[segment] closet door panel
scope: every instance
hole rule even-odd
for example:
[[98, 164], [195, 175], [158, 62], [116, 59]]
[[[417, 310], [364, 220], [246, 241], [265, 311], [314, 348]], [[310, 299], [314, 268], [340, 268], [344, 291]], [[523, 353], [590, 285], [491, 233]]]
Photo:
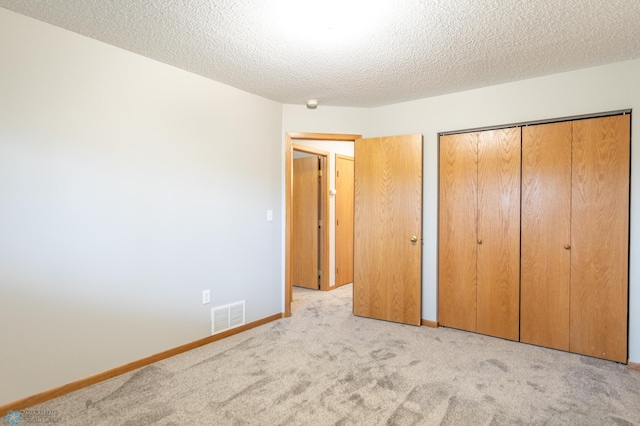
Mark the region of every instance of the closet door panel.
[[520, 236], [520, 174], [521, 158], [520, 127], [481, 132], [478, 141], [478, 181], [477, 300], [477, 332], [513, 340], [519, 340]]
[[469, 133], [440, 137], [440, 177], [439, 200], [439, 253], [438, 260], [439, 284], [438, 305], [439, 321], [441, 325], [472, 331], [476, 331], [476, 223], [477, 201], [477, 134]]
[[578, 120], [573, 123], [572, 170], [572, 215], [570, 351], [578, 353], [627, 363], [628, 258], [630, 145], [630, 115]]
[[521, 238], [521, 320], [520, 341], [567, 351], [569, 347], [569, 322], [571, 215], [571, 150], [572, 122], [555, 123], [530, 126], [522, 128], [522, 183]]

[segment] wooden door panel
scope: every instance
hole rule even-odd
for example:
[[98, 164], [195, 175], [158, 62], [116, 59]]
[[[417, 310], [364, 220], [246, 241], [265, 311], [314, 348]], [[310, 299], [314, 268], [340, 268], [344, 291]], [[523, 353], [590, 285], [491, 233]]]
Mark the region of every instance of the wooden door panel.
[[439, 224], [438, 287], [438, 321], [442, 325], [476, 332], [477, 305], [476, 282], [477, 250], [476, 218], [477, 210], [477, 133], [441, 136], [440, 141]]
[[336, 196], [335, 200], [336, 210], [335, 244], [336, 268], [336, 286], [347, 284], [353, 282], [353, 244], [354, 222], [354, 159], [348, 157], [336, 155]]
[[477, 302], [477, 332], [514, 340], [519, 340], [520, 218], [520, 173], [521, 157], [520, 128], [512, 128], [480, 132], [478, 142], [478, 207]]
[[569, 247], [571, 240], [571, 149], [572, 127], [571, 122], [526, 126], [522, 130], [522, 204], [521, 233], [521, 292], [520, 339], [524, 342], [569, 351], [569, 309], [571, 253]]
[[319, 165], [317, 156], [293, 159], [293, 195], [292, 232], [293, 236], [292, 241], [292, 285], [315, 289], [319, 289], [318, 264], [318, 221], [319, 199], [319, 178], [318, 173]]
[[[355, 140], [355, 208], [354, 243], [354, 314], [362, 316], [416, 325], [421, 324], [421, 269], [422, 169], [422, 135], [408, 135], [402, 136]], [[415, 235], [419, 241], [412, 243], [410, 239]]]
[[570, 351], [627, 363], [628, 260], [630, 144], [630, 115], [625, 115], [577, 121], [573, 122], [572, 207]]

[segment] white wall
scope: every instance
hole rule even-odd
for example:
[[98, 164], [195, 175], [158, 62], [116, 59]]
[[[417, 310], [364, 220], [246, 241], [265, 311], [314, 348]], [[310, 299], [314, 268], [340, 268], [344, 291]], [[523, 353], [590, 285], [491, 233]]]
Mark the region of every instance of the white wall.
[[[0, 265], [0, 381], [0, 405], [77, 380], [209, 335], [211, 307], [246, 298], [247, 322], [282, 312], [282, 157], [282, 105], [0, 8]], [[201, 305], [201, 291], [210, 288], [212, 305]], [[274, 222], [266, 222], [266, 209], [274, 209]]]
[[[325, 151], [329, 153], [329, 162], [327, 171], [329, 174], [329, 189], [335, 189], [335, 180], [336, 166], [335, 155], [338, 154], [354, 157], [354, 142], [310, 140], [296, 140], [295, 144], [311, 147], [320, 150]], [[336, 217], [336, 197], [332, 195], [329, 198], [329, 213], [330, 217], [327, 221], [330, 228], [330, 247], [329, 284], [331, 287], [335, 286], [336, 278], [335, 268], [336, 236], [336, 227], [335, 223]], [[297, 151], [294, 151], [294, 158], [296, 158]]]
[[[282, 128], [283, 132], [331, 133], [346, 134], [359, 134], [365, 137], [369, 137], [371, 109], [365, 108], [334, 107], [321, 105], [316, 109], [309, 109], [302, 105], [295, 105], [285, 104], [283, 107], [283, 115]], [[284, 145], [284, 133], [283, 135], [283, 147]]]
[[[415, 133], [422, 133], [424, 137], [424, 209], [423, 294], [422, 317], [429, 320], [437, 320], [437, 209], [438, 161], [437, 136], [439, 132], [505, 124], [526, 121], [609, 111], [630, 108], [640, 111], [640, 60], [634, 60], [474, 90], [372, 109], [371, 134], [376, 136]], [[640, 363], [640, 224], [638, 219], [640, 212], [640, 138], [633, 137], [632, 147], [630, 281], [629, 330], [629, 359], [633, 362]], [[632, 135], [640, 135], [640, 117], [632, 116]]]

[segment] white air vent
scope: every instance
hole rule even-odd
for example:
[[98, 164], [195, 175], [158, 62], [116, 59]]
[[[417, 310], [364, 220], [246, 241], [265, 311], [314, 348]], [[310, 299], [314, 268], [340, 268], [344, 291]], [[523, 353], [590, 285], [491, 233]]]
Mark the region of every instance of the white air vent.
[[211, 309], [212, 335], [231, 329], [232, 329], [245, 324], [245, 300], [231, 304], [217, 307]]

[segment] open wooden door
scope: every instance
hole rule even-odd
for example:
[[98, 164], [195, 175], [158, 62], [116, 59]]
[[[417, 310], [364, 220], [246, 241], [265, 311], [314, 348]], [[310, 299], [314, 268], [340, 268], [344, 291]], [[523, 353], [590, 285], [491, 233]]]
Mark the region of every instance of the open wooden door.
[[314, 156], [293, 159], [293, 219], [292, 260], [293, 266], [292, 285], [315, 289], [319, 288], [319, 187], [319, 158]]
[[335, 159], [336, 169], [335, 187], [337, 192], [335, 201], [336, 209], [335, 253], [336, 265], [336, 287], [353, 282], [353, 244], [354, 222], [354, 158], [337, 154]]
[[422, 173], [422, 134], [401, 136], [355, 140], [355, 206], [354, 249], [354, 292], [353, 299], [355, 315], [415, 325], [421, 325]]

